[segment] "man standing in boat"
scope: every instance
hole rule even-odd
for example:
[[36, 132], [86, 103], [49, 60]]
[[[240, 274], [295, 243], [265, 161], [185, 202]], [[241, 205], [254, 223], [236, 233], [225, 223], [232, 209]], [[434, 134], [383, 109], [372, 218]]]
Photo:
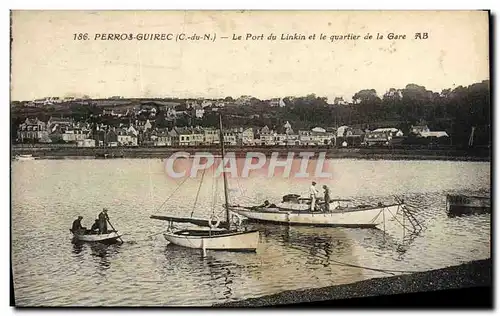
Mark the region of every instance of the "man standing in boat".
[[107, 214], [107, 210], [105, 207], [102, 212], [98, 215], [99, 225], [99, 233], [102, 234], [106, 234], [107, 232], [107, 222], [109, 219], [108, 215]]
[[325, 185], [323, 185], [324, 192], [325, 212], [328, 213], [330, 212], [330, 199], [331, 201], [330, 194], [330, 189]]
[[311, 209], [309, 210], [313, 211], [315, 210], [316, 200], [317, 196], [319, 193], [316, 188], [316, 182], [313, 181], [311, 186], [310, 189], [311, 207]]

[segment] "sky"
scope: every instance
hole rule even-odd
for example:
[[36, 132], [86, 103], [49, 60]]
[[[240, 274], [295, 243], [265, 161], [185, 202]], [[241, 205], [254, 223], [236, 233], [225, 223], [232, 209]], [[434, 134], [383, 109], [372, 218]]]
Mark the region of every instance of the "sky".
[[[479, 11], [251, 11], [25, 11], [12, 11], [11, 82], [11, 100], [28, 100], [50, 96], [75, 96], [88, 95], [95, 98], [115, 96], [132, 97], [197, 97], [216, 98], [230, 96], [250, 95], [262, 99], [290, 96], [302, 96], [312, 93], [332, 100], [339, 95], [349, 101], [353, 94], [362, 89], [375, 89], [381, 95], [390, 88], [403, 88], [409, 83], [416, 83], [436, 92], [461, 85], [466, 86], [489, 78], [488, 13]], [[97, 33], [136, 34], [152, 33], [167, 34], [216, 34], [216, 41], [177, 41], [94, 40]], [[295, 41], [280, 41], [281, 34], [317, 35], [315, 40]], [[360, 35], [360, 40], [330, 41], [330, 35]], [[244, 40], [247, 34], [264, 35], [264, 40]], [[414, 40], [416, 32], [428, 33], [429, 38], [425, 40]], [[87, 33], [90, 40], [74, 40], [74, 34]], [[406, 39], [387, 39], [389, 33], [406, 35]], [[271, 33], [278, 37], [274, 42], [266, 40]], [[363, 40], [367, 32], [374, 37], [370, 40]], [[383, 35], [384, 39], [376, 40], [377, 33]], [[243, 40], [232, 40], [233, 36], [240, 36]], [[326, 35], [326, 39], [320, 40], [320, 34]]]

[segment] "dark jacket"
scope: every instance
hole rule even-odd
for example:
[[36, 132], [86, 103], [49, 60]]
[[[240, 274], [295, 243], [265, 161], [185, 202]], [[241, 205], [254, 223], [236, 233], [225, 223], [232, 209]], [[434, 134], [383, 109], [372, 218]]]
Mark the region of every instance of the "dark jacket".
[[100, 229], [99, 228], [99, 222], [97, 219], [91, 227], [91, 229], [92, 231]]
[[101, 221], [106, 222], [106, 220], [109, 220], [109, 218], [107, 214], [103, 212], [102, 212], [98, 215], [98, 219]]
[[81, 230], [83, 228], [81, 224], [81, 220], [79, 219], [77, 219], [73, 222], [72, 226], [72, 230], [75, 231]]
[[326, 190], [325, 188], [324, 197], [325, 202], [329, 203], [331, 199], [330, 194], [330, 190], [327, 188]]

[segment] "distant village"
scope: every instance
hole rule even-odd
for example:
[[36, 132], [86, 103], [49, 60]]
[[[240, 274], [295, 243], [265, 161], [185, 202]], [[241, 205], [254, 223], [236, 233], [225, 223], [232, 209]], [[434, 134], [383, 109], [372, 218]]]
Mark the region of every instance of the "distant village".
[[[220, 112], [229, 102], [225, 99], [213, 100], [201, 99], [185, 100], [177, 102], [152, 100], [132, 102], [117, 96], [107, 99], [94, 100], [87, 98], [68, 98], [48, 97], [43, 99], [21, 102], [12, 105], [28, 108], [39, 108], [59, 106], [66, 104], [97, 105], [101, 111], [94, 115], [98, 118], [109, 118], [108, 123], [93, 123], [88, 120], [79, 120], [66, 116], [52, 116], [45, 122], [36, 117], [29, 117], [17, 126], [15, 143], [34, 144], [72, 144], [78, 147], [133, 147], [142, 146], [146, 147], [161, 146], [212, 146], [220, 144], [220, 133], [217, 127], [187, 126], [175, 126], [175, 120], [186, 116], [201, 119], [206, 115]], [[282, 126], [274, 127], [265, 126], [224, 128], [223, 135], [224, 144], [228, 146], [319, 146], [342, 147], [379, 146], [391, 146], [401, 144], [409, 139], [418, 140], [435, 140], [446, 143], [450, 136], [444, 131], [432, 131], [424, 124], [412, 126], [406, 136], [402, 130], [392, 126], [388, 126], [371, 130], [348, 126], [317, 126], [309, 130], [297, 129], [287, 121]], [[244, 96], [230, 101], [231, 105], [244, 106], [250, 102], [251, 96]], [[286, 107], [283, 97], [266, 100], [270, 107]], [[158, 126], [157, 118], [160, 111], [164, 119], [174, 123], [171, 127]], [[342, 98], [338, 98], [334, 101], [340, 105], [345, 102]]]

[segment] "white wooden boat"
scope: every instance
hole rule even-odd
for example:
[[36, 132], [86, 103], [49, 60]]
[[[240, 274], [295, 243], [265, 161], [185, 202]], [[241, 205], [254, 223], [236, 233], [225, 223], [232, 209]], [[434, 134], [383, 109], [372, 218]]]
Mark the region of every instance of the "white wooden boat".
[[[245, 251], [255, 252], [259, 243], [259, 232], [256, 230], [243, 231], [236, 229], [232, 229], [232, 225], [229, 209], [228, 200], [227, 177], [223, 170], [225, 201], [225, 223], [217, 219], [214, 223], [210, 220], [188, 217], [158, 216], [153, 215], [151, 218], [165, 220], [169, 221], [169, 229], [164, 234], [165, 239], [171, 243], [183, 247], [201, 249], [205, 254], [205, 250]], [[210, 229], [189, 229], [177, 230], [173, 229], [173, 223], [190, 223], [195, 225], [208, 227]], [[223, 139], [222, 119], [219, 115], [220, 125], [220, 138]], [[223, 162], [224, 160], [224, 145], [221, 141], [221, 156]]]
[[34, 158], [31, 154], [25, 154], [21, 155], [18, 155], [14, 158], [19, 161], [24, 161], [35, 160], [35, 156]]
[[[386, 220], [395, 216], [398, 211], [404, 207], [403, 203], [387, 205], [379, 204], [375, 205], [351, 206], [341, 206], [339, 202], [344, 200], [337, 200], [330, 203], [330, 212], [318, 211], [310, 212], [310, 199], [306, 198], [296, 198], [295, 201], [285, 201], [276, 205], [272, 204], [269, 206], [247, 206], [233, 205], [229, 206], [231, 211], [255, 221], [279, 224], [296, 225], [324, 226], [335, 227], [374, 228], [381, 224]], [[323, 204], [318, 203], [320, 207]]]
[[165, 238], [172, 243], [183, 247], [200, 249], [213, 250], [248, 251], [255, 251], [259, 242], [259, 231], [229, 231], [225, 229], [221, 230], [199, 230], [182, 230], [175, 232], [168, 232], [163, 234]]
[[119, 238], [120, 240], [121, 235], [119, 235], [117, 231], [110, 231], [109, 230], [107, 234], [100, 234], [96, 233], [88, 234], [81, 234], [77, 233], [75, 234], [70, 228], [70, 232], [74, 235], [73, 236], [76, 241], [85, 242], [94, 242], [111, 243], [116, 242]]

